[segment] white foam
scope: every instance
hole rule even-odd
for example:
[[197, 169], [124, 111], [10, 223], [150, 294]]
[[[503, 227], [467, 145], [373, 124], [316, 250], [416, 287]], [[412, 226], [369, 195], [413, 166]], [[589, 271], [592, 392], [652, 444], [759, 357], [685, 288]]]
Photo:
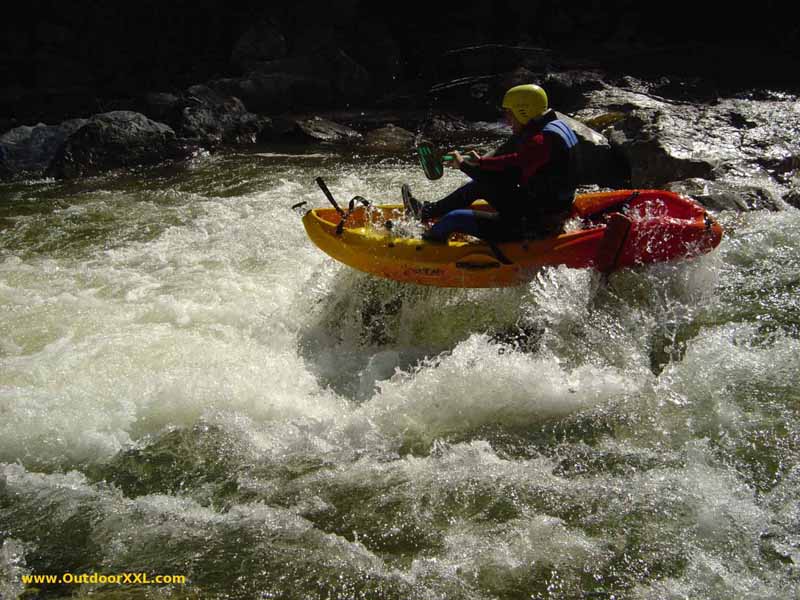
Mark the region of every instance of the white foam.
[[500, 424], [519, 426], [609, 403], [637, 390], [637, 383], [615, 368], [600, 368], [588, 365], [571, 369], [562, 367], [555, 356], [533, 356], [514, 351], [501, 352], [485, 335], [474, 335], [453, 349], [451, 354], [443, 356], [412, 373], [400, 373], [392, 379], [379, 385], [380, 392], [363, 410], [390, 431], [400, 432], [409, 431], [433, 437], [456, 431], [467, 431], [486, 424]]

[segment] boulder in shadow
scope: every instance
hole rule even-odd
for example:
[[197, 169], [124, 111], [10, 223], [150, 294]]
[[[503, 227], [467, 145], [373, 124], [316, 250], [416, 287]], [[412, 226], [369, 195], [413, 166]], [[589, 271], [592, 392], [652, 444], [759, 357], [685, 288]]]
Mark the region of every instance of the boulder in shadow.
[[40, 123], [34, 126], [21, 126], [14, 128], [0, 136], [0, 179], [18, 179], [26, 177], [41, 177], [45, 172], [62, 145], [68, 137], [89, 121], [85, 119], [72, 119], [57, 125], [47, 125]]
[[167, 125], [149, 119], [140, 113], [129, 111], [115, 111], [96, 115], [67, 138], [56, 154], [48, 169], [48, 174], [61, 178], [71, 178], [86, 175], [93, 175], [121, 167], [156, 164], [166, 160], [185, 157], [188, 152], [178, 143], [174, 130]]

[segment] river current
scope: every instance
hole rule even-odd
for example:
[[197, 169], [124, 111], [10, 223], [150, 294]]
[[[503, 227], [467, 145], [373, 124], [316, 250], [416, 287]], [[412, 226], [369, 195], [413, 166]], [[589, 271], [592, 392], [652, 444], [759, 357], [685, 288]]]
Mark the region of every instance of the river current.
[[[340, 201], [358, 194], [380, 202], [397, 202], [403, 181], [429, 200], [459, 185], [459, 173], [428, 183], [411, 159], [348, 159], [324, 150], [310, 154], [255, 152], [198, 157], [188, 166], [68, 182], [38, 181], [0, 185], [0, 598], [395, 598], [399, 599], [584, 598], [800, 598], [800, 211], [718, 213], [725, 235], [718, 249], [697, 259], [618, 272], [604, 281], [592, 270], [545, 269], [530, 284], [511, 289], [451, 290], [397, 284], [354, 271], [328, 258], [307, 239], [294, 204], [326, 205], [313, 177], [321, 174]], [[185, 575], [183, 585], [31, 584], [25, 593], [23, 575], [68, 574]]]

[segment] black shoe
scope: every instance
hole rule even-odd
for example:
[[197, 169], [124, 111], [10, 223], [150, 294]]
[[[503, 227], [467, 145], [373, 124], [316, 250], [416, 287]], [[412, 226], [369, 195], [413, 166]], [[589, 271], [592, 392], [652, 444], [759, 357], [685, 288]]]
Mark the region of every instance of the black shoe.
[[422, 204], [412, 196], [409, 185], [404, 183], [401, 187], [401, 192], [406, 216], [413, 217], [418, 220], [421, 220]]

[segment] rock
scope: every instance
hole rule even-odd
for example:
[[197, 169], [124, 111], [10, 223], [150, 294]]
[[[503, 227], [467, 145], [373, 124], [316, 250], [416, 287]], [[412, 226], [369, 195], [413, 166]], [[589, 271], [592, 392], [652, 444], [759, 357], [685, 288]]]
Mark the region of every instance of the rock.
[[668, 190], [693, 198], [707, 208], [717, 211], [729, 210], [736, 211], [768, 210], [775, 211], [783, 209], [782, 203], [773, 192], [764, 187], [754, 186], [741, 186], [720, 181], [711, 181], [699, 178], [692, 178], [687, 180], [672, 182], [663, 187]]
[[365, 139], [365, 144], [369, 149], [378, 150], [399, 152], [414, 149], [415, 135], [409, 131], [391, 124], [379, 129], [373, 130], [366, 134]]
[[690, 101], [713, 100], [717, 98], [719, 94], [717, 87], [708, 78], [694, 77], [686, 79], [674, 77], [662, 77], [650, 88], [650, 92], [667, 98]]
[[350, 128], [319, 117], [315, 117], [311, 119], [298, 121], [297, 125], [300, 132], [311, 139], [324, 142], [353, 142], [361, 140], [362, 136], [356, 131]]
[[500, 89], [498, 75], [478, 75], [476, 76], [465, 77], [435, 85], [428, 90], [429, 102], [442, 109], [448, 109], [457, 110], [468, 119], [475, 120], [497, 119], [502, 115], [498, 107], [504, 91]]
[[222, 144], [248, 144], [269, 135], [271, 121], [268, 117], [260, 116], [249, 112], [240, 99], [222, 93], [204, 85], [191, 86], [182, 96], [165, 93], [149, 93], [145, 99], [145, 112], [147, 116], [170, 125], [175, 131], [178, 137], [187, 139], [206, 147], [212, 147]]
[[0, 136], [0, 178], [7, 179], [16, 179], [24, 177], [41, 177], [66, 139], [81, 127], [87, 123], [87, 119], [72, 119], [57, 125], [47, 125], [40, 123], [34, 126], [23, 126], [17, 127]]
[[751, 207], [773, 205], [775, 198], [788, 192], [800, 155], [800, 113], [797, 109], [797, 98], [781, 94], [763, 99], [739, 98], [718, 100], [711, 104], [697, 104], [671, 101], [644, 91], [648, 87], [643, 84], [632, 91], [611, 86], [587, 93], [587, 105], [576, 113], [577, 118], [589, 122], [609, 114], [615, 115], [603, 132], [614, 147], [624, 155], [631, 167], [631, 185], [635, 187], [659, 187], [671, 182], [695, 178], [720, 181], [735, 187], [737, 193], [754, 188], [768, 190], [768, 194], [749, 195], [744, 204]]
[[[606, 87], [601, 74], [593, 71], [569, 70], [571, 71], [548, 73], [540, 84], [545, 90], [548, 96], [549, 105], [555, 109], [563, 111], [572, 111], [583, 106], [585, 93], [602, 89]], [[527, 83], [535, 82], [534, 79]]]
[[624, 187], [629, 175], [628, 167], [622, 157], [614, 150], [606, 137], [577, 120], [556, 111], [558, 118], [566, 122], [575, 133], [579, 141], [579, 148], [580, 164], [578, 176], [578, 185], [593, 184], [605, 187]]
[[[540, 81], [542, 76], [541, 73], [535, 72], [525, 67], [518, 67], [500, 76], [499, 83], [498, 94], [504, 94], [506, 90], [518, 85], [533, 83]], [[502, 96], [500, 96], [496, 104], [500, 104]]]
[[92, 175], [120, 167], [155, 164], [166, 160], [185, 156], [185, 151], [178, 144], [174, 130], [165, 124], [150, 120], [142, 114], [130, 111], [114, 111], [93, 116], [89, 121], [69, 136], [56, 154], [48, 169], [48, 174], [61, 178], [71, 178], [83, 175]]
[[177, 131], [181, 136], [197, 140], [204, 145], [211, 146], [221, 143], [236, 144], [253, 143], [272, 122], [269, 118], [256, 115], [248, 112], [241, 100], [235, 97], [225, 96], [203, 85], [196, 85], [188, 89], [188, 105], [183, 108]]
[[170, 93], [151, 92], [146, 94], [144, 99], [145, 105], [143, 109], [147, 117], [163, 122], [172, 124], [177, 122], [180, 116], [182, 107], [182, 100], [178, 95]]
[[596, 132], [601, 132], [615, 123], [622, 120], [626, 117], [625, 113], [617, 112], [605, 112], [584, 120], [582, 122]]
[[469, 134], [472, 130], [469, 123], [465, 122], [462, 118], [449, 114], [435, 114], [428, 119], [423, 123], [421, 128], [425, 137], [435, 142], [445, 142]]
[[613, 147], [617, 148], [627, 160], [631, 171], [631, 185], [636, 188], [652, 187], [657, 188], [671, 181], [695, 177], [710, 178], [718, 162], [695, 152], [693, 146], [694, 139], [685, 135], [683, 131], [676, 130], [669, 121], [669, 117], [660, 112], [641, 109], [633, 112], [624, 119], [612, 125], [607, 131], [609, 140]]
[[356, 130], [321, 117], [317, 116], [311, 118], [299, 117], [301, 118], [284, 117], [273, 119], [273, 130], [279, 135], [302, 138], [309, 141], [332, 143], [351, 143], [361, 141], [363, 137]]

